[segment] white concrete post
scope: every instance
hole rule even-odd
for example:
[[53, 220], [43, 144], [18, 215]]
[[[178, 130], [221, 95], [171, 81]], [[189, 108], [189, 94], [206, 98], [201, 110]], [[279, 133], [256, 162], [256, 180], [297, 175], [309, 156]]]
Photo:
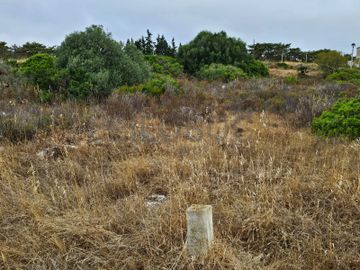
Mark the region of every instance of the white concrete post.
[[188, 253], [191, 257], [205, 256], [210, 247], [214, 238], [213, 233], [212, 205], [193, 205], [186, 210], [187, 217], [187, 230], [186, 249]]

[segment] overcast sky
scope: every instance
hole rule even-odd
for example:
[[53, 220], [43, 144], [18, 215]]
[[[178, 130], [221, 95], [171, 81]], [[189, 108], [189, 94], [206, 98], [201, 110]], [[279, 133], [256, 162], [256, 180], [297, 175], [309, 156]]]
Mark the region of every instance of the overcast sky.
[[148, 28], [155, 34], [164, 34], [169, 40], [174, 36], [177, 42], [185, 43], [189, 41], [201, 30], [219, 31], [224, 30], [233, 36], [239, 37], [247, 43], [260, 42], [275, 42], [292, 43], [292, 47], [299, 47], [305, 50], [328, 48], [335, 49], [345, 52], [351, 51], [350, 43], [355, 42], [360, 46], [360, 0], [146, 0], [49, 0], [0, 0], [0, 39], [11, 44], [22, 44], [27, 41], [36, 41], [49, 45], [59, 45], [66, 35], [74, 31], [83, 29], [92, 24], [101, 24], [118, 40], [125, 40], [130, 37], [137, 38], [144, 34]]

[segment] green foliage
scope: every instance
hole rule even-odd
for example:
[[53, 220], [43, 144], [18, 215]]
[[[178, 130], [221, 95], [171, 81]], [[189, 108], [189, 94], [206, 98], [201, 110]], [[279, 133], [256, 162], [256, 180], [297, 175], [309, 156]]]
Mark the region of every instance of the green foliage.
[[289, 65], [283, 62], [280, 62], [276, 63], [276, 66], [277, 68], [288, 69], [290, 68]]
[[242, 69], [235, 67], [235, 66], [219, 64], [210, 64], [212, 65], [207, 65], [202, 67], [200, 71], [196, 75], [201, 79], [211, 81], [219, 81], [228, 82], [233, 81], [240, 78], [246, 78], [247, 76]]
[[40, 89], [45, 90], [51, 89], [54, 85], [54, 81], [56, 76], [55, 60], [54, 57], [48, 54], [35, 54], [26, 60], [19, 68], [19, 72], [28, 78], [33, 84], [38, 85]]
[[160, 74], [173, 76], [174, 77], [178, 77], [183, 74], [183, 67], [175, 58], [167, 56], [153, 55], [146, 55], [145, 58], [147, 60], [151, 67], [153, 72]]
[[304, 65], [300, 64], [302, 65], [297, 66], [298, 76], [303, 77], [307, 76], [306, 75], [309, 71], [309, 70], [308, 66]]
[[299, 81], [297, 77], [295, 76], [288, 76], [284, 78], [284, 82], [288, 84], [297, 84]]
[[0, 59], [7, 59], [10, 55], [10, 48], [8, 47], [6, 42], [2, 41], [0, 41]]
[[149, 77], [150, 69], [143, 58], [142, 54], [131, 44], [125, 47], [121, 44], [112, 39], [111, 34], [104, 31], [102, 27], [93, 25], [82, 32], [75, 32], [67, 36], [60, 46], [57, 50], [57, 66], [61, 69], [66, 70], [65, 75], [66, 88], [70, 96], [77, 98], [85, 98], [89, 96], [102, 97], [109, 95], [114, 88], [123, 85], [133, 85], [142, 83]]
[[249, 59], [245, 62], [237, 63], [236, 66], [242, 69], [245, 73], [251, 77], [261, 77], [259, 76], [265, 77], [269, 76], [269, 71], [268, 69], [262, 62], [251, 58], [252, 59]]
[[225, 32], [215, 33], [204, 31], [198, 34], [189, 44], [180, 46], [178, 54], [179, 59], [183, 63], [185, 71], [191, 74], [195, 74], [205, 65], [209, 65], [213, 63], [217, 63], [227, 65], [235, 65], [235, 63], [241, 63], [246, 62], [252, 57], [247, 53], [246, 44], [242, 41], [235, 38], [228, 37]]
[[291, 44], [273, 43], [257, 43], [253, 45], [249, 45], [251, 54], [257, 59], [260, 60], [278, 61], [282, 60], [282, 57], [286, 55], [289, 52]]
[[139, 39], [134, 42], [132, 41], [137, 48], [141, 51], [142, 51], [144, 55], [155, 55], [168, 56], [175, 57], [177, 51], [177, 47], [175, 43], [175, 39], [173, 38], [171, 42], [171, 44], [167, 41], [164, 35], [158, 35], [155, 42], [152, 41], [152, 34], [148, 29], [147, 31], [147, 36], [145, 37], [143, 36]]
[[335, 51], [328, 51], [324, 52], [321, 52], [317, 54], [315, 61], [323, 72], [325, 76], [338, 71], [339, 69], [347, 66], [347, 61], [346, 57], [342, 56], [339, 52]]
[[343, 136], [351, 138], [356, 138], [360, 137], [360, 98], [349, 99], [341, 100], [335, 103], [329, 111], [324, 112], [312, 122], [312, 129], [316, 134], [329, 137], [339, 136]]
[[178, 81], [167, 75], [155, 74], [152, 79], [143, 84], [141, 84], [133, 86], [123, 86], [119, 88], [116, 92], [120, 93], [125, 92], [133, 93], [138, 92], [142, 92], [153, 95], [160, 95], [164, 93], [166, 92], [164, 91], [171, 91], [175, 93], [180, 93], [181, 91], [181, 87]]
[[27, 57], [38, 54], [53, 54], [55, 49], [54, 47], [47, 47], [44, 45], [40, 43], [36, 42], [26, 42], [26, 43], [19, 47], [15, 47], [17, 48], [14, 50], [15, 57], [19, 58], [20, 57]]
[[332, 74], [328, 75], [326, 79], [328, 80], [335, 81], [342, 83], [350, 82], [355, 84], [360, 85], [360, 69], [356, 68], [351, 68], [353, 69], [348, 68], [346, 69], [342, 69]]

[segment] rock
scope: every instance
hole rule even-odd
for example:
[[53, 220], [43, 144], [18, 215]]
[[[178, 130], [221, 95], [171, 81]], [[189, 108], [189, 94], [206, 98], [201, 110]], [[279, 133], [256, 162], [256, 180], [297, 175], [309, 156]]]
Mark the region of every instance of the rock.
[[160, 205], [166, 201], [166, 196], [161, 194], [156, 194], [149, 196], [147, 199], [146, 206], [150, 208], [153, 208]]
[[52, 148], [47, 148], [38, 152], [36, 155], [39, 159], [43, 160], [48, 159], [52, 159], [57, 160], [55, 159], [63, 158], [63, 151], [58, 147], [50, 147]]

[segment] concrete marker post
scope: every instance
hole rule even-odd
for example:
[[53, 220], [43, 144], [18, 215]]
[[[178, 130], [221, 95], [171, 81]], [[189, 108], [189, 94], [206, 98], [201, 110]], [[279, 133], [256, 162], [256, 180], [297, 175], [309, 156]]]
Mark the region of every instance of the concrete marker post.
[[214, 238], [213, 233], [212, 205], [193, 205], [186, 210], [187, 219], [187, 234], [186, 245], [185, 247], [189, 256], [193, 257], [197, 257], [206, 255], [208, 251], [212, 244]]

